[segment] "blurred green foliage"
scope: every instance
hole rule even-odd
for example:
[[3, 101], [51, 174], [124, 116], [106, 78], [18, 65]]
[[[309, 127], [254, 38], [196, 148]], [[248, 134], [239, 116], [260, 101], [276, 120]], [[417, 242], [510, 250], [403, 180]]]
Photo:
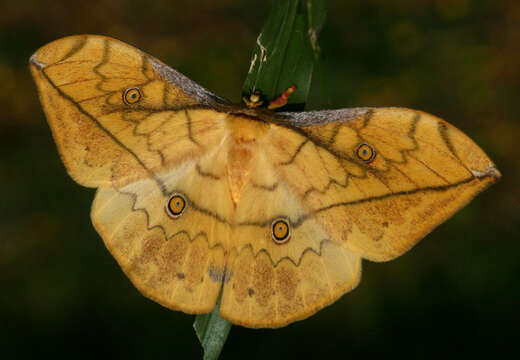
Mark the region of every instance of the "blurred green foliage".
[[[520, 162], [514, 140], [520, 135], [518, 95], [520, 91], [520, 2], [513, 0], [328, 0], [328, 18], [320, 36], [322, 62], [314, 77], [308, 109], [395, 105], [420, 109], [439, 115], [464, 131], [486, 150], [503, 174], [503, 180], [482, 194], [403, 257], [387, 264], [365, 263], [363, 280], [358, 288], [313, 317], [278, 330], [256, 330], [234, 327], [222, 354], [223, 358], [265, 358], [335, 356], [339, 349], [345, 358], [378, 358], [382, 356], [406, 358], [484, 358], [504, 356], [517, 348], [519, 310], [520, 239]], [[0, 352], [3, 358], [69, 357], [164, 358], [200, 358], [201, 350], [191, 326], [194, 317], [165, 309], [140, 295], [117, 266], [89, 222], [89, 208], [95, 191], [78, 186], [68, 177], [60, 161], [40, 107], [27, 65], [28, 58], [39, 46], [65, 35], [90, 33], [110, 35], [151, 53], [216, 93], [238, 103], [253, 46], [273, 1], [125, 1], [119, 0], [88, 2], [58, 1], [2, 1], [0, 14], [0, 220]]]

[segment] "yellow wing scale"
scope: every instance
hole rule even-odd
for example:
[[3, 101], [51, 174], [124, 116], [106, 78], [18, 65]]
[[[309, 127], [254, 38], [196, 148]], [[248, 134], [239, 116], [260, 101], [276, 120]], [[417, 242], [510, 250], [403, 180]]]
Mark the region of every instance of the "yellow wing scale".
[[[414, 110], [394, 108], [342, 110], [281, 116], [261, 110], [232, 106], [152, 57], [114, 39], [87, 35], [60, 39], [41, 48], [31, 59], [31, 68], [41, 100], [60, 153], [70, 175], [82, 185], [98, 188], [91, 215], [95, 227], [128, 277], [143, 294], [165, 306], [191, 313], [211, 312], [222, 292], [221, 315], [234, 323], [250, 327], [280, 327], [309, 316], [354, 288], [360, 280], [362, 258], [383, 262], [400, 255], [501, 176], [489, 158], [467, 136], [442, 120]], [[277, 242], [271, 226], [281, 220], [288, 225], [289, 237]], [[175, 217], [165, 209], [172, 196], [180, 196], [182, 209]], [[135, 93], [131, 100], [126, 99], [129, 89]]]
[[210, 216], [204, 215], [187, 208], [186, 213], [174, 221], [165, 218], [163, 206], [156, 208], [149, 203], [163, 205], [163, 195], [157, 190], [150, 193], [150, 189], [156, 188], [155, 184], [146, 179], [119, 189], [99, 189], [92, 208], [92, 219], [95, 227], [105, 241], [107, 247], [117, 260], [124, 271], [142, 293], [167, 307], [190, 313], [204, 313], [213, 310], [222, 284], [213, 280], [208, 270], [212, 267], [222, 269], [225, 261], [225, 254], [223, 246], [215, 241], [214, 232], [226, 233], [224, 225], [215, 223]]

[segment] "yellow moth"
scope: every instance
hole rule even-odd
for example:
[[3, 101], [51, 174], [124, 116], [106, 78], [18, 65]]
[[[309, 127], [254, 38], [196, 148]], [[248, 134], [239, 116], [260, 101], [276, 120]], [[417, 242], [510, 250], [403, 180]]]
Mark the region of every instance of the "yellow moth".
[[248, 327], [280, 327], [309, 316], [357, 286], [361, 276], [361, 260], [386, 261], [399, 256], [501, 176], [492, 162], [470, 138], [445, 121], [423, 112], [401, 108], [363, 108], [278, 114], [263, 108], [250, 108], [229, 103], [152, 57], [120, 41], [106, 37], [85, 35], [63, 38], [41, 47], [30, 59], [30, 67], [38, 87], [40, 98], [62, 159], [70, 175], [81, 185], [98, 188], [90, 215], [95, 227], [127, 276], [144, 295], [169, 308], [190, 313], [210, 313], [222, 292], [220, 313], [226, 320]]

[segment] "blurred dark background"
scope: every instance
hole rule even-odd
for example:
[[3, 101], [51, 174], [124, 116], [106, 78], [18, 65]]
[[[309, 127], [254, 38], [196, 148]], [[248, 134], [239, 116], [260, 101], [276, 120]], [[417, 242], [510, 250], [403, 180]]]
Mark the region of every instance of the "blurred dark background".
[[[344, 358], [486, 358], [516, 353], [519, 339], [520, 272], [519, 183], [520, 160], [514, 143], [520, 134], [520, 2], [511, 0], [352, 0], [328, 2], [328, 19], [320, 37], [323, 61], [317, 70], [308, 109], [395, 105], [425, 110], [442, 117], [467, 133], [490, 155], [504, 175], [502, 181], [486, 191], [404, 256], [390, 263], [365, 263], [361, 286], [332, 305], [308, 319], [278, 330], [252, 330], [234, 326], [221, 358], [339, 357]], [[90, 223], [89, 212], [94, 190], [80, 187], [68, 177], [56, 151], [26, 63], [32, 53], [47, 42], [71, 34], [92, 33], [112, 36], [150, 53], [216, 93], [238, 102], [254, 43], [273, 1], [121, 1], [0, 1], [0, 8], [0, 357], [5, 358], [126, 358], [157, 359], [200, 358], [202, 352], [192, 328], [193, 316], [167, 310], [140, 295], [116, 264]]]

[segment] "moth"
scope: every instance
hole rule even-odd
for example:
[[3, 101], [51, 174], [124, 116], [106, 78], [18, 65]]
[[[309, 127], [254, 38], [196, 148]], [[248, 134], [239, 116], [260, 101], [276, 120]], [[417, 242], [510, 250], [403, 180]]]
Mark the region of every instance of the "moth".
[[91, 210], [92, 223], [125, 273], [142, 294], [170, 309], [199, 314], [212, 311], [221, 293], [221, 316], [233, 323], [248, 327], [280, 327], [308, 317], [356, 287], [360, 280], [362, 259], [381, 262], [397, 258], [501, 176], [489, 157], [467, 136], [448, 123], [427, 113], [403, 108], [364, 108], [286, 113], [231, 104], [156, 59], [127, 44], [108, 37], [85, 35], [62, 38], [43, 46], [30, 59], [30, 68], [59, 152], [70, 176], [82, 186], [98, 188]]

